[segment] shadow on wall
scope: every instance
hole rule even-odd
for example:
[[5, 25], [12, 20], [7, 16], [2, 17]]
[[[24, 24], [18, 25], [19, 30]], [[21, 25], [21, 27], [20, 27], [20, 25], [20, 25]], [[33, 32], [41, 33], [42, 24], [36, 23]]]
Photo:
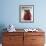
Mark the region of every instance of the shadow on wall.
[[3, 34], [1, 34], [7, 30], [5, 29], [4, 31], [4, 28], [6, 28], [4, 24], [0, 24], [0, 43], [2, 43], [2, 38]]

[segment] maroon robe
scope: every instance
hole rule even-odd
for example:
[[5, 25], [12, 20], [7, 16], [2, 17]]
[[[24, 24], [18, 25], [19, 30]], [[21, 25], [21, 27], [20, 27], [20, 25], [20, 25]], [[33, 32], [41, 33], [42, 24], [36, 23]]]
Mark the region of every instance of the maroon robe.
[[31, 20], [31, 14], [29, 10], [26, 10], [24, 14], [24, 20]]

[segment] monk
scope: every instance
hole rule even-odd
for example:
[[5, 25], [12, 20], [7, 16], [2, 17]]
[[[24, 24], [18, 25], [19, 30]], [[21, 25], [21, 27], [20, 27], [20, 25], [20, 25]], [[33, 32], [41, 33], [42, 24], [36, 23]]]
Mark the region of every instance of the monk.
[[31, 15], [30, 10], [24, 10], [24, 20], [31, 20]]

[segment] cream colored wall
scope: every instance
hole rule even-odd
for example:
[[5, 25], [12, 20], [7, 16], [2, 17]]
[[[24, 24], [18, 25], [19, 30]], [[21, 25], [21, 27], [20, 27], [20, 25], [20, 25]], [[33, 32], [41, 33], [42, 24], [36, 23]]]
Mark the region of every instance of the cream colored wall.
[[45, 45], [46, 43], [46, 31], [45, 33]]
[[2, 46], [2, 44], [0, 44], [0, 46]]

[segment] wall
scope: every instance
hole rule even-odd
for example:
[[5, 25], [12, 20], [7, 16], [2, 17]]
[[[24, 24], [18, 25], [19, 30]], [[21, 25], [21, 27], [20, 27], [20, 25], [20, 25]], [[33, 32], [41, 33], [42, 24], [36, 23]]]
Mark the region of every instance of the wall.
[[[2, 0], [1, 3], [1, 13], [0, 17], [1, 15], [0, 19], [0, 23], [2, 23], [7, 26], [7, 25], [12, 24], [14, 24], [16, 28], [25, 28], [34, 27], [38, 27], [39, 25], [39, 20], [38, 22], [39, 18], [39, 14], [38, 16], [39, 12], [39, 8], [40, 10], [39, 6], [39, 4], [40, 6], [39, 1], [34, 0], [36, 1], [28, 0], [16, 0], [18, 1], [14, 0]], [[34, 4], [34, 23], [30, 23], [26, 24], [28, 23], [23, 23], [23, 24], [19, 22], [19, 5], [24, 5], [25, 4], [30, 4], [28, 5], [33, 4]]]
[[[17, 28], [23, 28], [36, 27], [40, 27], [38, 26], [46, 28], [46, 20], [45, 22], [46, 18], [46, 12], [45, 14], [46, 10], [46, 5], [45, 7], [46, 1], [41, 0], [43, 1], [39, 0], [2, 0], [0, 1], [1, 3], [1, 11], [0, 20], [0, 24], [2, 24], [6, 26], [10, 24], [16, 25], [14, 26]], [[30, 5], [32, 5], [33, 3], [34, 7], [34, 23], [20, 23], [19, 20], [19, 5], [27, 5], [25, 4]]]

